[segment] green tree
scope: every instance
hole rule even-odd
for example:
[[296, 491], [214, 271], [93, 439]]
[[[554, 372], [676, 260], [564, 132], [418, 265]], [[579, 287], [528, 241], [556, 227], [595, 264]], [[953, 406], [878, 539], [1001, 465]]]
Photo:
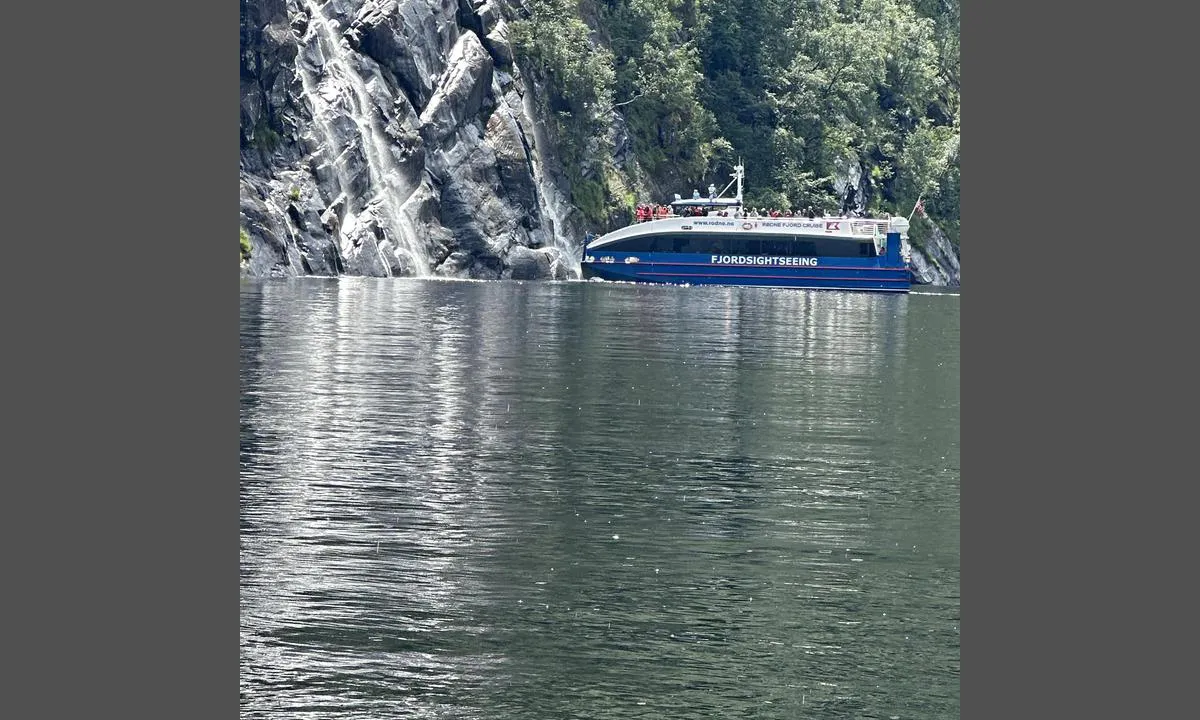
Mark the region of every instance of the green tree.
[[[532, 16], [516, 24], [514, 42], [524, 63], [547, 82], [564, 158], [577, 180], [595, 183], [577, 193], [593, 215], [617, 202], [600, 191], [606, 187], [632, 187], [635, 173], [646, 172], [651, 185], [685, 189], [723, 181], [740, 157], [748, 167], [747, 200], [756, 205], [836, 207], [840, 201], [833, 180], [849, 165], [860, 167], [870, 209], [905, 212], [920, 194], [927, 198], [927, 210], [957, 238], [959, 103], [959, 0], [589, 0], [586, 17], [574, 0], [532, 0]], [[615, 114], [630, 128], [636, 163], [618, 183], [606, 140]]]
[[608, 150], [607, 135], [614, 80], [612, 51], [591, 43], [589, 29], [578, 16], [578, 4], [565, 0], [533, 0], [529, 4], [531, 13], [528, 18], [514, 22], [509, 36], [520, 63], [546, 86], [549, 114], [554, 120], [552, 129], [565, 166], [575, 181], [597, 176], [600, 167], [594, 161]]

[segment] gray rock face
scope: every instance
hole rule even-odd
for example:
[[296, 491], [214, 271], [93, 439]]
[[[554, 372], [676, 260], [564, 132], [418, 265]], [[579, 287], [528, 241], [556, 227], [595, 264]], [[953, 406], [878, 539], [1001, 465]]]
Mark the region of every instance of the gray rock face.
[[525, 96], [532, 91], [513, 63], [504, 16], [512, 14], [505, 0], [253, 0], [241, 0], [241, 220], [251, 239], [251, 258], [242, 271], [253, 276], [325, 275], [507, 277], [532, 279], [578, 276], [578, 216], [544, 164], [554, 153], [540, 147], [534, 130], [540, 121]]
[[508, 37], [508, 27], [504, 20], [500, 18], [492, 30], [485, 35], [483, 43], [499, 66], [504, 67], [511, 67], [514, 61], [513, 52]]
[[506, 276], [518, 280], [530, 280], [549, 275], [550, 259], [544, 254], [522, 247], [515, 247], [509, 254], [509, 269]]
[[[952, 244], [937, 226], [933, 225], [933, 229], [922, 249], [911, 248], [909, 266], [913, 281], [922, 284], [930, 284], [951, 287], [960, 287], [960, 259]], [[922, 220], [918, 222], [930, 222]]]
[[[915, 220], [933, 228], [924, 246], [918, 248], [904, 241], [910, 258], [908, 264], [912, 280], [916, 283], [953, 287], [960, 287], [960, 262], [956, 250], [939, 228], [927, 219]], [[845, 198], [848, 188], [853, 187], [855, 191], [854, 210], [863, 211], [872, 188], [868, 177], [863, 173], [861, 164], [854, 158], [846, 158], [837, 163], [839, 171], [834, 180], [834, 186], [839, 196]]]
[[503, 22], [501, 16], [501, 12], [497, 3], [492, 0], [487, 0], [477, 5], [475, 12], [479, 25], [479, 32], [483, 35], [490, 34], [496, 27], [499, 22]]
[[422, 135], [428, 145], [444, 145], [444, 141], [459, 129], [478, 120], [478, 115], [483, 108], [485, 95], [491, 90], [493, 62], [476, 34], [469, 32], [459, 37], [450, 54], [448, 68], [443, 80], [420, 117]]

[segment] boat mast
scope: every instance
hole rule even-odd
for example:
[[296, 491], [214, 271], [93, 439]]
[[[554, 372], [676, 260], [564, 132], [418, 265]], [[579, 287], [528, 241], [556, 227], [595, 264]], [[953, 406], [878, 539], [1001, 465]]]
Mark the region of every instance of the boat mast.
[[735, 166], [733, 176], [736, 180], [736, 199], [739, 206], [742, 204], [742, 183], [744, 175], [744, 166], [742, 165], [741, 158], [739, 158], [738, 164]]

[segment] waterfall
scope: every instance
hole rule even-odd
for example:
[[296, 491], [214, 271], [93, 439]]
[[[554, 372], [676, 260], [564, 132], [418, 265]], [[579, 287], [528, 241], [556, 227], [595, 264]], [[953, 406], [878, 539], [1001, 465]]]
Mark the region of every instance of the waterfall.
[[[311, 18], [295, 64], [312, 111], [315, 131], [331, 162], [339, 192], [345, 197], [345, 218], [338, 230], [341, 243], [367, 231], [366, 225], [372, 218], [384, 235], [384, 243], [378, 244], [379, 260], [390, 275], [396, 262], [401, 266], [401, 274], [430, 275], [431, 261], [427, 248], [415, 235], [405, 213], [405, 206], [418, 186], [407, 177], [394, 154], [395, 145], [383, 131], [381, 114], [371, 96], [371, 83], [377, 93], [391, 96], [377, 70], [370, 69], [365, 80], [350, 59], [351, 51], [339, 34], [336, 23], [326, 16], [316, 0], [303, 0]], [[365, 161], [369, 183], [359, 198], [353, 187], [353, 178], [346, 168], [356, 148], [355, 139]], [[389, 262], [383, 255], [383, 244], [394, 246], [395, 262]], [[347, 138], [345, 119], [351, 121], [354, 133]], [[316, 69], [310, 69], [305, 60], [313, 63]]]
[[532, 88], [523, 94], [522, 100], [525, 117], [532, 119], [533, 144], [533, 176], [538, 192], [538, 200], [543, 218], [548, 218], [551, 223], [551, 247], [558, 251], [553, 262], [564, 267], [572, 280], [581, 278], [582, 238], [570, 238], [565, 227], [565, 220], [571, 208], [569, 201], [559, 190], [548, 175], [548, 167], [543, 153], [547, 143], [541, 124], [536, 121], [537, 116], [532, 99]]

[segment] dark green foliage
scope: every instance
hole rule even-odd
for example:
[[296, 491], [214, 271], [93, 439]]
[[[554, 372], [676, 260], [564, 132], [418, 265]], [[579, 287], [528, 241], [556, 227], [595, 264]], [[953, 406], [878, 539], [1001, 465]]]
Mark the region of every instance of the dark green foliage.
[[611, 51], [590, 42], [588, 28], [578, 17], [578, 6], [569, 0], [533, 0], [528, 4], [533, 13], [528, 19], [514, 22], [510, 34], [513, 49], [523, 66], [545, 85], [547, 102], [564, 165], [579, 177], [587, 175], [589, 157], [604, 144], [612, 102], [613, 60]]
[[[746, 201], [757, 206], [838, 210], [842, 201], [835, 187], [850, 178], [867, 189], [864, 199], [869, 211], [908, 214], [919, 196], [925, 198], [927, 213], [958, 243], [959, 0], [591, 0], [583, 13], [575, 0], [532, 0], [532, 17], [514, 24], [512, 38], [522, 66], [545, 82], [557, 140], [573, 183], [575, 203], [595, 222], [624, 200], [607, 196], [606, 172], [621, 172], [624, 186], [640, 168], [652, 185], [687, 193], [692, 187], [725, 186], [736, 159], [743, 158], [747, 168]], [[623, 118], [632, 138], [637, 167], [614, 168], [609, 132], [616, 112]]]
[[597, 223], [602, 222], [605, 212], [605, 192], [604, 187], [600, 182], [585, 179], [576, 181], [573, 185], [571, 193], [571, 201], [590, 220]]
[[251, 145], [263, 151], [270, 152], [274, 151], [279, 145], [281, 141], [280, 135], [270, 125], [265, 117], [259, 120], [254, 129], [251, 141]]
[[690, 17], [689, 3], [679, 0], [625, 0], [608, 4], [600, 16], [611, 37], [615, 63], [615, 95], [623, 105], [619, 108], [630, 129], [639, 163], [652, 175], [678, 178], [683, 185], [700, 185], [710, 169], [709, 164], [717, 150], [714, 143], [727, 141], [716, 137], [716, 124], [711, 112], [699, 101], [698, 91], [703, 80], [695, 37], [684, 21]]
[[240, 232], [240, 260], [243, 262], [247, 260], [251, 257], [251, 248], [249, 235], [245, 229], [241, 227]]
[[530, 17], [513, 23], [510, 32], [512, 47], [521, 67], [545, 87], [542, 99], [550, 121], [548, 129], [560, 153], [560, 159], [571, 181], [573, 201], [593, 224], [600, 224], [606, 202], [602, 179], [612, 151], [608, 135], [612, 106], [612, 91], [614, 80], [612, 51], [590, 41], [590, 29], [579, 17], [578, 3], [571, 0], [530, 0]]

